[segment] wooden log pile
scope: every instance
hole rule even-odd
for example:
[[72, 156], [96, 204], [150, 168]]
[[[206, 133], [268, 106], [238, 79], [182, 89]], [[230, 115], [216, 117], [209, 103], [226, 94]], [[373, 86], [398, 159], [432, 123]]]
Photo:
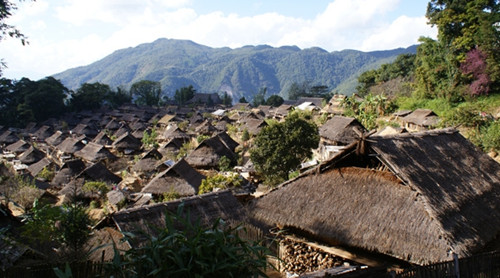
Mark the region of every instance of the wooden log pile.
[[288, 271], [286, 272], [301, 274], [307, 272], [311, 272], [335, 267], [343, 265], [345, 261], [343, 258], [332, 255], [310, 246], [304, 243], [296, 242], [289, 239], [285, 239], [280, 242], [282, 265], [282, 271]]

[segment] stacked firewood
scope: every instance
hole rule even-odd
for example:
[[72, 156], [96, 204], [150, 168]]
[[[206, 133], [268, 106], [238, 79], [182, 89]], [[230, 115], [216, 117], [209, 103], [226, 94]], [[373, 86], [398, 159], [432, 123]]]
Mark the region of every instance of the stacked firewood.
[[282, 252], [282, 257], [281, 255], [283, 270], [292, 273], [300, 274], [305, 272], [309, 272], [341, 266], [344, 262], [342, 258], [329, 254], [318, 249], [299, 242], [295, 242], [288, 239], [281, 240]]

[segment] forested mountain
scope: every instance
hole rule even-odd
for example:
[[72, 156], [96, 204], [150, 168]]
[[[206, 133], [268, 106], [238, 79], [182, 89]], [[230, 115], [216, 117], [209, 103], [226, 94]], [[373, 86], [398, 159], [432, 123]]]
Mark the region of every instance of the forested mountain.
[[240, 47], [236, 49], [207, 47], [190, 41], [167, 39], [159, 39], [154, 42], [116, 51], [110, 55], [89, 65], [67, 70], [53, 76], [70, 89], [76, 89], [83, 83], [100, 82], [114, 87], [121, 86], [130, 87], [130, 85], [141, 80], [161, 81], [163, 93], [171, 97], [179, 87], [193, 85], [199, 92], [228, 92], [235, 100], [243, 96], [251, 100], [260, 88], [266, 87], [268, 95], [278, 94], [286, 98], [289, 86], [293, 83], [301, 83], [308, 81], [313, 85], [327, 85], [329, 89], [348, 94], [353, 93], [356, 83], [356, 77], [363, 72], [394, 60], [399, 53], [416, 53], [416, 46], [385, 51], [365, 52], [350, 50], [328, 52], [320, 48], [301, 49], [295, 46], [286, 46], [277, 48], [265, 45]]

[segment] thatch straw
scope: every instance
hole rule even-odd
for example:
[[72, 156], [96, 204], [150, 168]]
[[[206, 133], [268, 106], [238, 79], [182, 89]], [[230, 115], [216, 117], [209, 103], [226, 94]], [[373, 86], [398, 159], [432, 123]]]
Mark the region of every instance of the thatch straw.
[[343, 145], [351, 143], [359, 138], [359, 135], [356, 133], [355, 128], [364, 133], [367, 130], [354, 118], [347, 117], [341, 116], [335, 116], [329, 120], [319, 128], [319, 133], [322, 138], [333, 143], [341, 144]]
[[221, 158], [225, 156], [232, 161], [236, 163], [235, 154], [229, 149], [224, 145], [218, 136], [213, 137], [205, 140], [192, 152], [186, 157], [186, 161], [191, 165], [196, 168], [216, 168]]

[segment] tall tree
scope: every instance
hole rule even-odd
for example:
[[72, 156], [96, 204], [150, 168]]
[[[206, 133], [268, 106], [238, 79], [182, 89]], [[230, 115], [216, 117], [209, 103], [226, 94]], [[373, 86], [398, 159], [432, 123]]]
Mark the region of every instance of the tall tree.
[[146, 105], [150, 106], [159, 105], [161, 99], [161, 95], [162, 91], [160, 82], [147, 80], [143, 80], [133, 84], [130, 89], [130, 93], [132, 97], [136, 104], [142, 105]]
[[181, 89], [177, 89], [174, 96], [174, 100], [180, 105], [184, 105], [187, 101], [193, 98], [196, 91], [192, 85], [188, 85], [190, 86], [179, 88]]
[[297, 169], [304, 159], [311, 157], [313, 149], [317, 148], [319, 143], [319, 135], [317, 126], [303, 117], [298, 112], [289, 114], [284, 122], [273, 123], [263, 128], [256, 137], [254, 143], [254, 147], [251, 151], [251, 159], [258, 171], [263, 174], [268, 184], [275, 185], [280, 183], [288, 179], [289, 172]]
[[277, 95], [272, 95], [267, 99], [265, 104], [273, 107], [277, 107], [283, 104], [284, 100], [281, 96]]
[[265, 104], [265, 96], [267, 92], [267, 88], [266, 87], [259, 89], [258, 93], [254, 95], [252, 102], [252, 106], [255, 107], [259, 107], [257, 106]]
[[72, 94], [69, 105], [72, 110], [76, 111], [97, 109], [101, 107], [104, 103], [105, 99], [111, 94], [111, 90], [109, 85], [96, 82], [94, 83], [85, 83], [80, 86], [74, 94]]

